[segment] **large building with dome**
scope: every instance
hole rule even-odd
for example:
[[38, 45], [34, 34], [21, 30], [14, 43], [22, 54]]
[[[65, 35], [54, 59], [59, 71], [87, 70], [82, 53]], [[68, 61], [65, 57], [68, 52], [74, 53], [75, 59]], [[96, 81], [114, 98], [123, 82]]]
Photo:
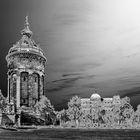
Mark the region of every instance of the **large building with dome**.
[[28, 19], [28, 17], [26, 17], [25, 26], [23, 30], [21, 32], [22, 36], [20, 40], [14, 45], [10, 49], [6, 57], [7, 64], [8, 68], [8, 100], [9, 106], [13, 104], [17, 105], [9, 111], [13, 111], [14, 112], [18, 111], [20, 107], [24, 106], [28, 108], [29, 107], [31, 107], [35, 105], [37, 101], [39, 101], [42, 95], [44, 95], [44, 71], [46, 60], [47, 60], [43, 53], [43, 50], [35, 42], [32, 38], [33, 33], [30, 29]]
[[113, 98], [101, 98], [101, 96], [97, 93], [93, 93], [90, 98], [81, 98], [81, 104], [82, 110], [85, 114], [89, 114], [93, 112], [91, 111], [95, 111], [99, 109], [97, 108], [101, 108], [105, 110], [106, 111], [111, 111], [113, 107], [113, 105], [119, 105], [121, 102], [120, 96], [118, 95], [113, 96]]

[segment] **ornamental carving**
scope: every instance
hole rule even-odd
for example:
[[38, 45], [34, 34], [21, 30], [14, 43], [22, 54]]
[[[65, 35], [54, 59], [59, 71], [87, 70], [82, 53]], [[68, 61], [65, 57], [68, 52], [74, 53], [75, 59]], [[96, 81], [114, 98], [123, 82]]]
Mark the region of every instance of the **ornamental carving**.
[[44, 66], [43, 62], [39, 61], [41, 60], [34, 59], [29, 57], [30, 58], [19, 58], [18, 56], [16, 57], [11, 57], [11, 58], [8, 64], [9, 68], [10, 69], [23, 68], [36, 69], [40, 71], [44, 71]]

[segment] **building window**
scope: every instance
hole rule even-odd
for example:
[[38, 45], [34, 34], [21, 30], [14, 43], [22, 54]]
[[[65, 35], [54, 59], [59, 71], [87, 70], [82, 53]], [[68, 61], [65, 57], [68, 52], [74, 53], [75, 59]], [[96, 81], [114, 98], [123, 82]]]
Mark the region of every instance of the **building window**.
[[26, 103], [26, 99], [23, 99], [23, 103]]
[[37, 82], [37, 77], [35, 77], [35, 82]]
[[27, 99], [22, 99], [22, 103], [25, 104], [27, 104]]
[[26, 81], [26, 77], [23, 77], [23, 81]]
[[24, 42], [25, 44], [29, 44], [25, 39]]
[[21, 74], [22, 80], [23, 82], [27, 81], [28, 75], [28, 73], [26, 72], [22, 72]]

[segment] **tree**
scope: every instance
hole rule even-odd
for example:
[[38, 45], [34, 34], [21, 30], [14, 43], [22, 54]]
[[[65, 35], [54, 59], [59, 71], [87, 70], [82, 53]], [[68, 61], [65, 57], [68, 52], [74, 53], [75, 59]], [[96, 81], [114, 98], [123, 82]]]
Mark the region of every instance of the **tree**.
[[73, 98], [69, 100], [71, 101], [68, 102], [68, 114], [69, 118], [71, 121], [75, 121], [76, 128], [78, 125], [80, 120], [81, 114], [82, 116], [81, 105], [81, 99], [77, 96], [73, 96], [75, 97], [71, 97]]
[[113, 118], [113, 125], [117, 125], [115, 124], [119, 125], [120, 123], [120, 114], [121, 110], [120, 109], [120, 105], [114, 105], [112, 110]]
[[101, 118], [101, 123], [105, 123], [106, 122], [106, 118], [105, 117], [106, 113], [105, 109], [101, 107], [99, 113], [99, 118]]
[[54, 112], [54, 108], [51, 104], [49, 99], [45, 96], [42, 96], [39, 102], [37, 102], [34, 108], [36, 113], [39, 114], [40, 114], [41, 117], [44, 118], [46, 123], [48, 124], [49, 123], [53, 123], [55, 119], [56, 116]]
[[132, 107], [130, 108], [125, 108], [123, 112], [122, 113], [123, 118], [124, 116], [124, 121], [127, 126], [130, 127], [131, 126], [132, 127], [133, 120], [134, 112], [133, 108]]
[[57, 113], [57, 118], [58, 118], [60, 122], [60, 126], [61, 125], [68, 121], [69, 120], [67, 112], [68, 111], [64, 109], [60, 111]]
[[134, 125], [140, 125], [140, 104], [139, 106], [138, 104], [137, 109], [134, 114], [133, 121]]
[[91, 115], [93, 123], [98, 123], [99, 121], [99, 108], [98, 109], [97, 107], [93, 109], [92, 107]]
[[92, 122], [93, 124], [99, 127], [102, 121], [103, 121], [102, 118], [102, 112], [103, 114], [101, 106], [101, 101], [97, 99], [96, 100], [92, 100], [91, 110]]
[[114, 124], [114, 115], [113, 110], [108, 110], [110, 111], [105, 111], [105, 115], [103, 117], [105, 124], [110, 127]]
[[129, 121], [129, 126], [134, 112], [133, 108], [130, 103], [130, 98], [129, 97], [125, 97], [121, 99], [120, 114], [120, 121], [123, 125], [123, 123], [128, 124]]
[[7, 102], [6, 98], [4, 97], [0, 89], [0, 108], [1, 112], [6, 112]]

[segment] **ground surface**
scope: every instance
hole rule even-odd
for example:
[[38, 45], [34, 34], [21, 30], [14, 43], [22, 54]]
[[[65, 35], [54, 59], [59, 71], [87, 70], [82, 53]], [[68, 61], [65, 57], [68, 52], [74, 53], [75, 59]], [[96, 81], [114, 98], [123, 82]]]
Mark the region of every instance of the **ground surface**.
[[140, 140], [140, 130], [96, 130], [74, 129], [61, 129], [49, 128], [45, 128], [43, 129], [37, 130], [23, 131], [19, 132], [13, 131], [9, 131], [5, 130], [0, 132], [0, 140]]

